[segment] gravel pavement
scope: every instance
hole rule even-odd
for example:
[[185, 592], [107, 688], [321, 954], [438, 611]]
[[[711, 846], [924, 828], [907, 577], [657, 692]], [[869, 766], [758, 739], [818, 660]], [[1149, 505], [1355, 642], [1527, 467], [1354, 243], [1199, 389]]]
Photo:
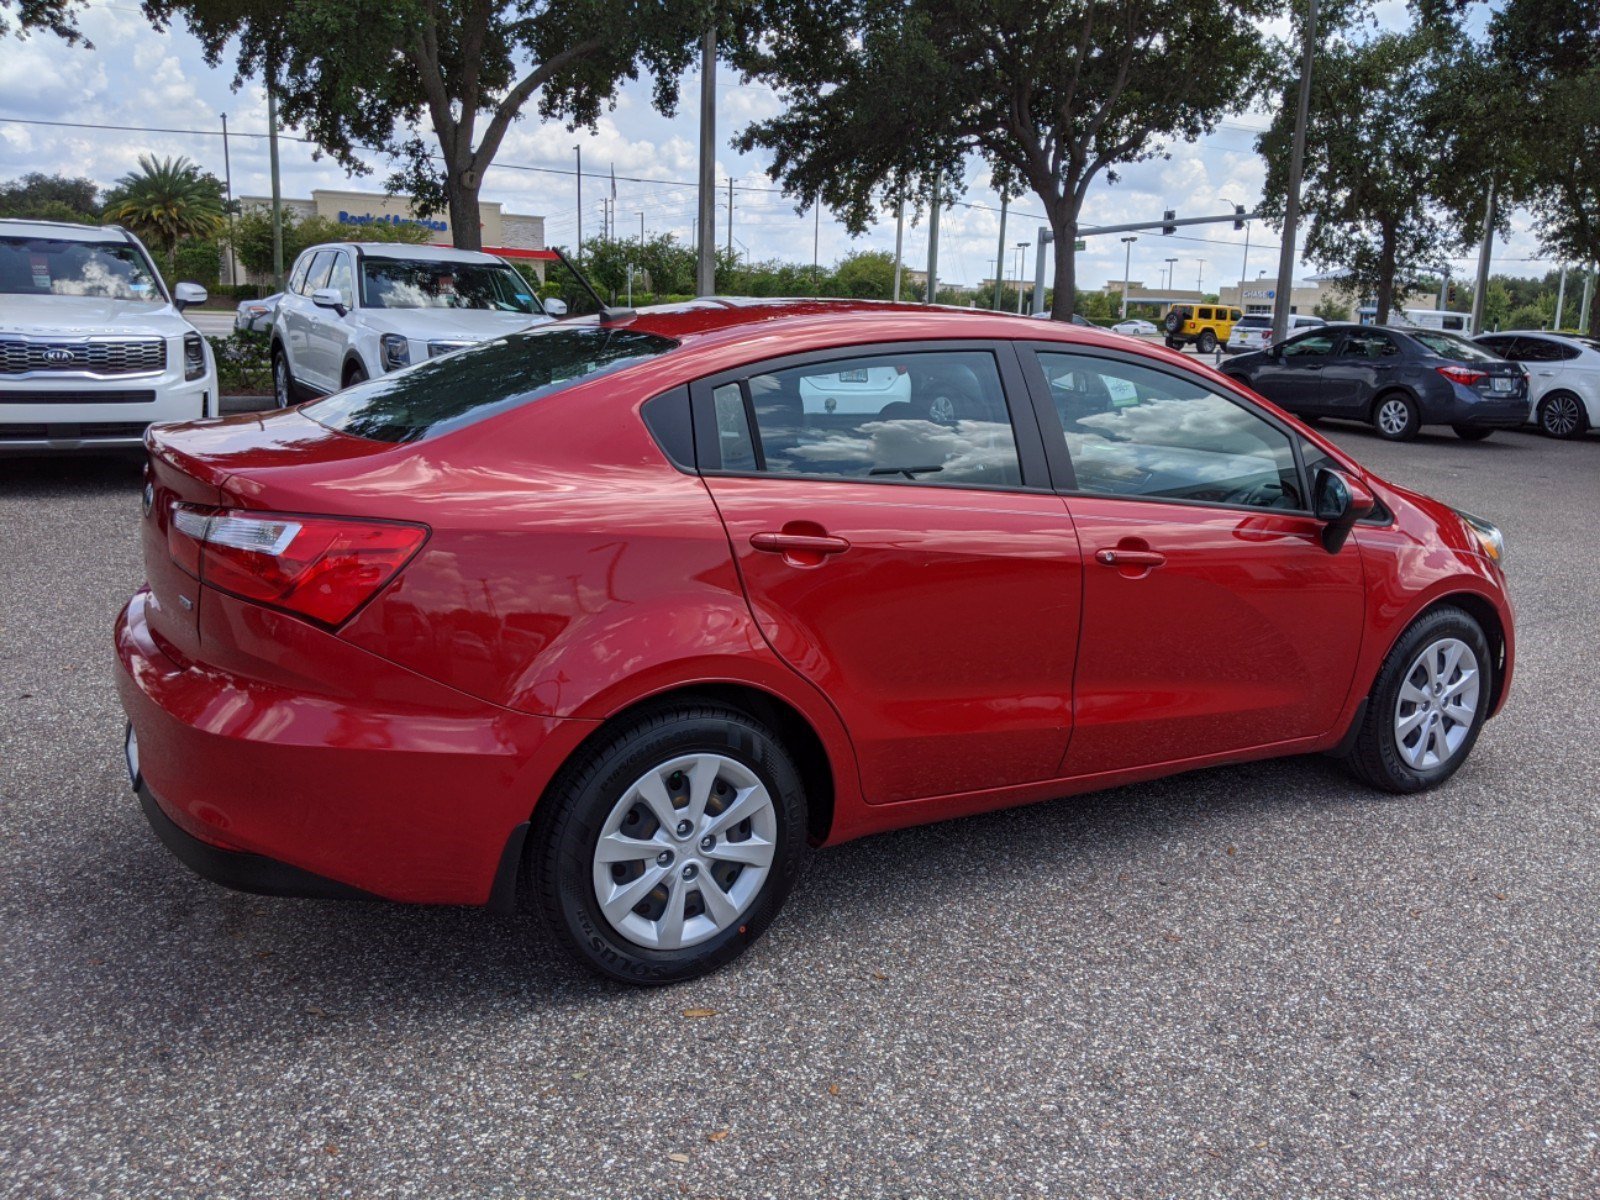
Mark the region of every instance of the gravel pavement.
[[127, 787], [109, 661], [112, 617], [142, 576], [135, 540], [139, 469], [131, 459], [0, 461], [0, 1091], [0, 1197], [97, 1197], [1590, 1197], [1600, 1194], [1600, 703], [1600, 438], [1561, 444], [1518, 433], [1468, 445], [1447, 434], [1393, 447], [1358, 429], [1324, 426], [1379, 471], [1502, 523], [1520, 620], [1518, 677], [1508, 712], [1488, 725], [1471, 762], [1441, 791], [1401, 801], [1361, 789], [1321, 758], [1223, 769], [865, 840], [817, 855], [779, 923], [743, 960], [713, 978], [663, 991], [620, 990], [571, 967], [530, 923], [471, 911], [269, 899], [233, 894], [193, 877], [156, 842]]

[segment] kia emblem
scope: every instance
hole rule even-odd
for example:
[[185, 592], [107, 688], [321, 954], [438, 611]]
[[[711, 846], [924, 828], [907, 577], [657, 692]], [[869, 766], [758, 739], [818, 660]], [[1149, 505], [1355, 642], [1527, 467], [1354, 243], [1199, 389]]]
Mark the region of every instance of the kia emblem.
[[71, 363], [76, 357], [72, 350], [63, 348], [51, 348], [46, 350], [45, 355], [46, 360], [51, 363]]

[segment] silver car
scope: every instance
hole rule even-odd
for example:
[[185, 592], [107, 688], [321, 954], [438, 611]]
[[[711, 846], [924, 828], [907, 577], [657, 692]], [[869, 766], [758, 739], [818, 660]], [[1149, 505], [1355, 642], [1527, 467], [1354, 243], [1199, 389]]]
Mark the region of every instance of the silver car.
[[237, 332], [266, 333], [271, 327], [281, 295], [277, 293], [264, 298], [241, 301], [237, 307], [234, 327]]
[[[1225, 347], [1226, 353], [1233, 354], [1251, 352], [1265, 349], [1271, 341], [1272, 314], [1247, 314], [1234, 324]], [[1286, 334], [1288, 336], [1305, 329], [1327, 324], [1322, 318], [1308, 315], [1290, 314]]]

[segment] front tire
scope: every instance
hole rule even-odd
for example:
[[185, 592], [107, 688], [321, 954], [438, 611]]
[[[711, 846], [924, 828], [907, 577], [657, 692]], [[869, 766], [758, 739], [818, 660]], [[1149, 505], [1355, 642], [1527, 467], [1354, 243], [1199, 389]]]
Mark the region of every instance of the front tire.
[[1578, 437], [1587, 430], [1588, 422], [1584, 407], [1579, 397], [1568, 391], [1555, 391], [1543, 398], [1538, 406], [1537, 415], [1539, 429], [1544, 435], [1560, 439], [1568, 439]]
[[740, 711], [712, 704], [679, 702], [648, 711], [626, 721], [568, 765], [536, 812], [530, 863], [544, 922], [582, 964], [610, 979], [656, 986], [692, 979], [721, 967], [742, 953], [769, 926], [798, 876], [806, 851], [806, 800], [800, 776], [785, 746], [768, 727]]
[[1420, 415], [1414, 402], [1401, 393], [1390, 393], [1379, 398], [1373, 408], [1372, 423], [1377, 433], [1386, 440], [1405, 441], [1415, 437], [1420, 428]]
[[1354, 776], [1377, 789], [1400, 794], [1416, 793], [1438, 785], [1455, 773], [1470, 754], [1487, 716], [1492, 690], [1493, 659], [1481, 625], [1463, 610], [1447, 605], [1423, 615], [1398, 641], [1384, 661], [1372, 689], [1355, 744], [1346, 761]]

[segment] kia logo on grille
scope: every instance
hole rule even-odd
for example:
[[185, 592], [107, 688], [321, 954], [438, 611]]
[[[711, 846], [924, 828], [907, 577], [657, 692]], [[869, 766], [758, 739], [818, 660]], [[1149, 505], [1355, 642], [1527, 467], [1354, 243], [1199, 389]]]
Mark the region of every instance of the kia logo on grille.
[[61, 348], [51, 348], [46, 350], [45, 355], [46, 360], [51, 363], [71, 363], [76, 357], [72, 350]]

